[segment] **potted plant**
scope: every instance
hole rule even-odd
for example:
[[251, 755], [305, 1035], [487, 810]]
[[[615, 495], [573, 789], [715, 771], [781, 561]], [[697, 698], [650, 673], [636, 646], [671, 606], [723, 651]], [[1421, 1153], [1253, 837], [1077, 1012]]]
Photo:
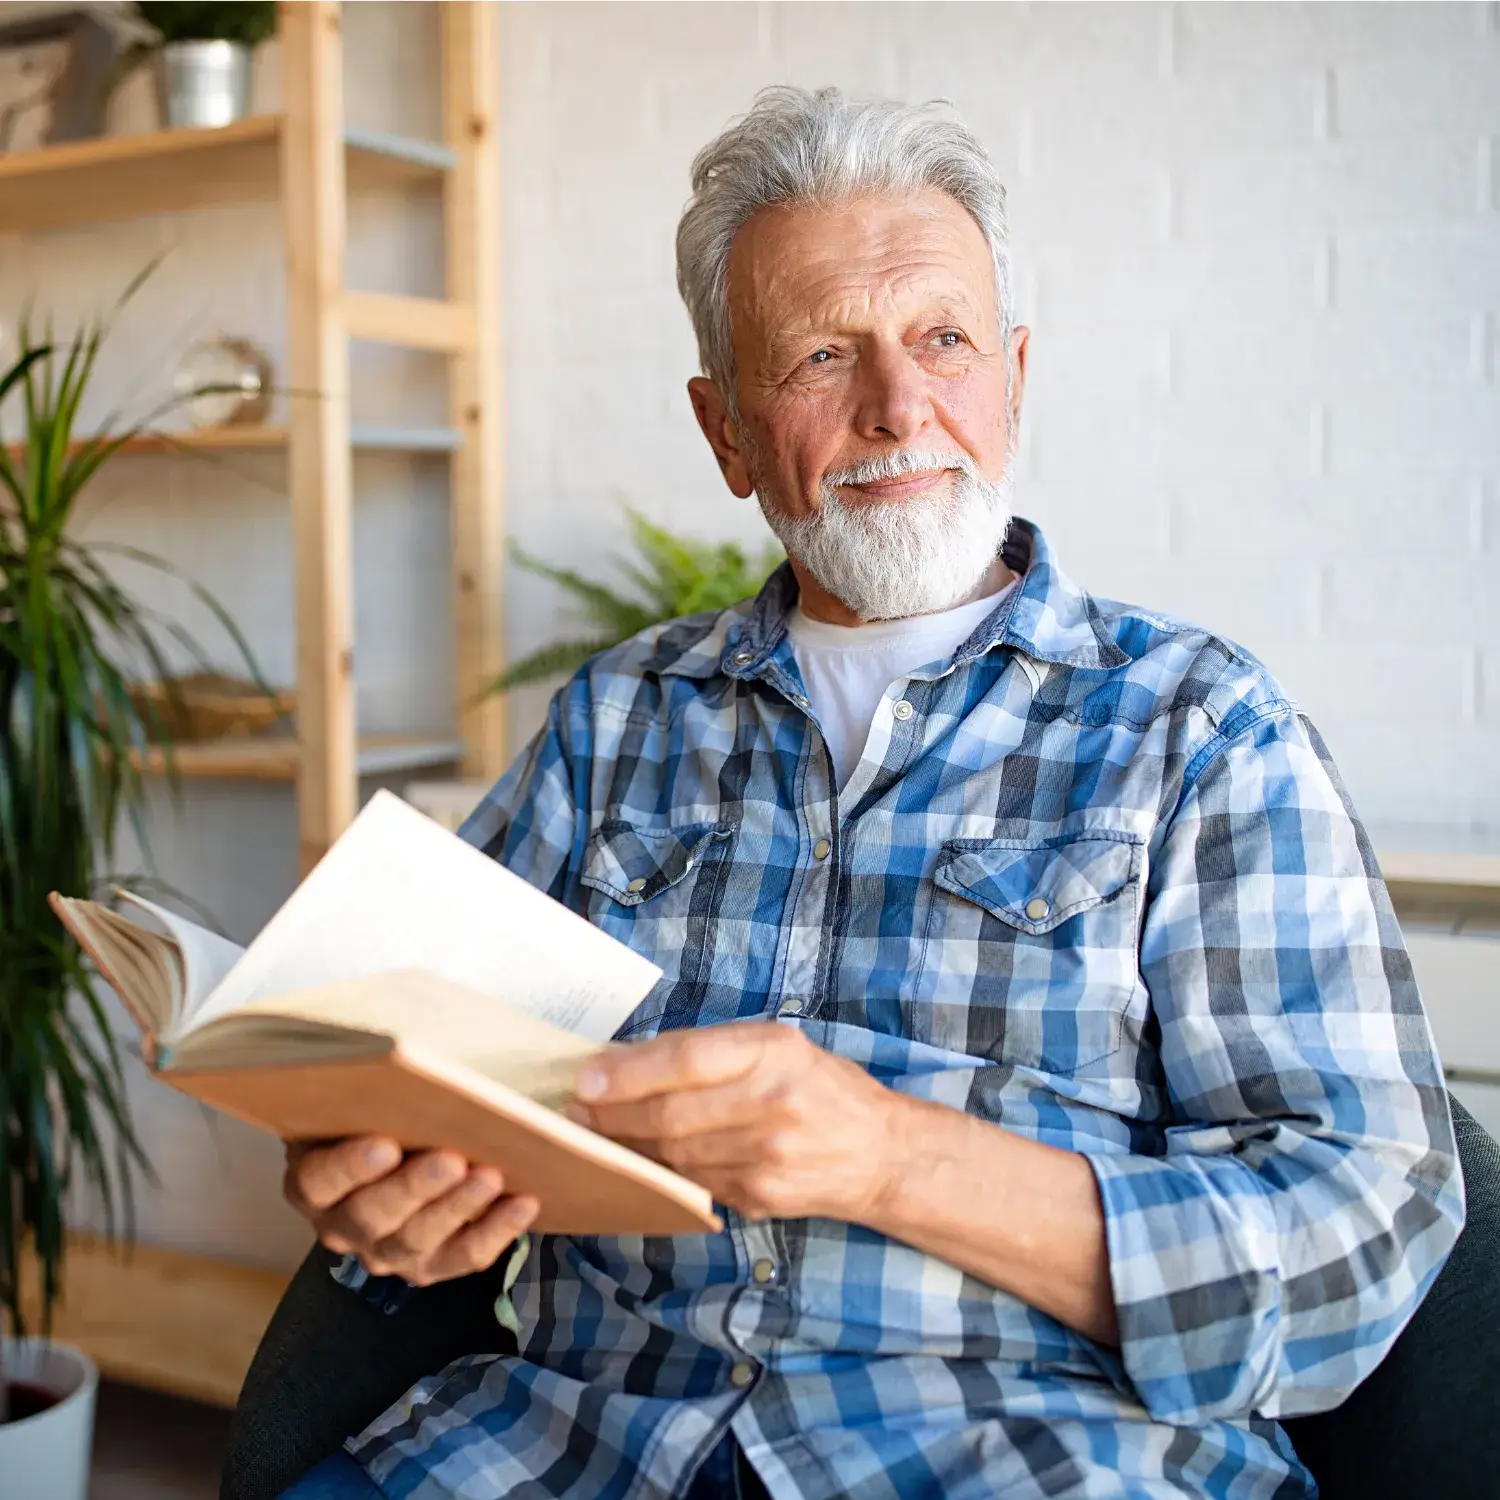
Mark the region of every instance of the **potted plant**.
[[[677, 537], [629, 508], [626, 515], [637, 556], [617, 564], [634, 587], [630, 592], [587, 578], [573, 570], [545, 563], [512, 544], [509, 551], [520, 567], [556, 582], [579, 603], [588, 628], [585, 634], [547, 645], [510, 666], [489, 688], [485, 696], [544, 681], [575, 670], [591, 656], [656, 623], [706, 610], [720, 610], [755, 593], [781, 560], [782, 552], [773, 542], [755, 557], [735, 543], [709, 544]], [[405, 789], [406, 798], [445, 827], [456, 828], [488, 787], [478, 782], [414, 782]]]
[[[42, 1338], [27, 1338], [27, 1312], [36, 1309], [44, 1336], [61, 1291], [65, 1249], [64, 1201], [73, 1181], [89, 1184], [103, 1206], [107, 1234], [130, 1225], [130, 1170], [144, 1164], [130, 1121], [120, 1057], [93, 973], [51, 915], [48, 890], [92, 895], [110, 870], [120, 818], [130, 819], [145, 847], [142, 753], [158, 746], [172, 773], [170, 737], [158, 705], [131, 692], [131, 666], [169, 680], [161, 631], [148, 608], [114, 581], [104, 565], [108, 544], [83, 542], [69, 526], [85, 486], [140, 427], [74, 441], [74, 427], [105, 329], [95, 321], [61, 346], [35, 341], [23, 325], [19, 358], [0, 371], [0, 1309], [8, 1332], [0, 1345], [0, 1492], [9, 1500], [85, 1500], [96, 1373], [85, 1355]], [[197, 589], [248, 660], [248, 650], [221, 607]], [[20, 442], [8, 449], [8, 413], [21, 417]], [[160, 560], [131, 551], [134, 560], [169, 570]]]
[[143, 0], [135, 6], [142, 19], [156, 31], [160, 40], [133, 48], [130, 63], [154, 55], [163, 123], [168, 127], [221, 127], [250, 114], [253, 50], [276, 32], [275, 0], [228, 0], [228, 4], [194, 0]]

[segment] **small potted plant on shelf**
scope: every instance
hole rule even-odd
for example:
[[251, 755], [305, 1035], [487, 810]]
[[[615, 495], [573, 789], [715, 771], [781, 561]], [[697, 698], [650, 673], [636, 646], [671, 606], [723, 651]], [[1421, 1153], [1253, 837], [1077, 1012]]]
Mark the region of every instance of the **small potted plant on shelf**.
[[[35, 341], [23, 326], [19, 358], [0, 371], [0, 1315], [0, 1493], [8, 1500], [85, 1500], [96, 1372], [84, 1353], [26, 1331], [33, 1320], [46, 1335], [61, 1292], [66, 1247], [64, 1205], [71, 1186], [81, 1181], [101, 1200], [107, 1233], [130, 1225], [130, 1171], [145, 1165], [131, 1125], [122, 1065], [97, 981], [48, 909], [48, 890], [93, 895], [111, 867], [118, 821], [126, 817], [145, 840], [142, 756], [156, 747], [171, 766], [171, 741], [164, 713], [132, 692], [127, 664], [134, 660], [165, 680], [170, 675], [153, 613], [111, 578], [104, 561], [107, 545], [82, 541], [69, 528], [80, 493], [138, 428], [74, 442], [73, 430], [105, 328], [96, 322], [61, 346]], [[244, 643], [219, 605], [196, 589], [242, 648]], [[7, 448], [9, 413], [21, 417], [20, 442]], [[167, 569], [160, 561], [131, 551], [133, 559]]]
[[[736, 543], [709, 544], [677, 537], [632, 509], [626, 514], [637, 557], [618, 564], [635, 589], [630, 592], [582, 576], [574, 570], [545, 563], [511, 543], [511, 555], [520, 567], [556, 582], [581, 605], [588, 630], [582, 635], [545, 646], [508, 667], [488, 689], [485, 696], [548, 680], [576, 670], [589, 657], [654, 624], [702, 611], [723, 609], [755, 593], [783, 557], [774, 543], [754, 557]], [[478, 782], [414, 782], [405, 789], [405, 798], [438, 822], [456, 829], [487, 788]]]
[[138, 46], [132, 53], [132, 62], [154, 55], [163, 122], [166, 127], [221, 127], [250, 114], [253, 48], [275, 34], [275, 0], [229, 0], [229, 4], [195, 0], [143, 0], [135, 6], [142, 19], [158, 33], [159, 41]]

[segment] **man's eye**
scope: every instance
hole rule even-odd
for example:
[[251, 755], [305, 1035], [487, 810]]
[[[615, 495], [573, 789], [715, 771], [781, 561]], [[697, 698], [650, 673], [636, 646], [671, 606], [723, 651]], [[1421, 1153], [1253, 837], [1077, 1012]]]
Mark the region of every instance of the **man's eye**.
[[819, 349], [809, 356], [808, 362], [812, 364], [822, 364], [832, 359], [832, 351], [825, 349]]
[[957, 348], [963, 343], [963, 335], [955, 330], [945, 330], [937, 335], [934, 341], [942, 348]]

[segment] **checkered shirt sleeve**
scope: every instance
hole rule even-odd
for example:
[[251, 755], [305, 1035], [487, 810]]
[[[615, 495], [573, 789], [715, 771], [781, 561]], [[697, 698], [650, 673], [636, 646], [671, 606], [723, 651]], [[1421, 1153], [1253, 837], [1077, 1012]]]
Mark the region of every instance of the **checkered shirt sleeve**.
[[1319, 737], [1301, 718], [1283, 709], [1247, 711], [1200, 751], [1151, 873], [1139, 964], [1162, 1032], [1160, 1053], [1172, 1104], [1154, 1154], [1091, 1155], [1106, 1212], [1110, 1266], [1126, 1368], [1145, 1407], [1156, 1419], [1183, 1425], [1250, 1414], [1289, 1416], [1335, 1406], [1373, 1369], [1416, 1307], [1451, 1244], [1463, 1205], [1446, 1096], [1406, 953], [1368, 842]]

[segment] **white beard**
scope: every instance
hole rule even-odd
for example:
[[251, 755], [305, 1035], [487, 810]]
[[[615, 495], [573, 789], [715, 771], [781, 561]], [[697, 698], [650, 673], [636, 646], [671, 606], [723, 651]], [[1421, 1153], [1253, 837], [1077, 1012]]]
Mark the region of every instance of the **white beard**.
[[[766, 520], [787, 551], [810, 571], [820, 584], [864, 622], [925, 615], [952, 607], [971, 595], [996, 558], [1011, 517], [1011, 472], [998, 482], [987, 481], [967, 454], [901, 450], [824, 476], [819, 509], [807, 515], [789, 516], [774, 505], [757, 476], [757, 495]], [[943, 468], [955, 471], [950, 493], [904, 500], [848, 502], [839, 492], [839, 486], [870, 483]]]

